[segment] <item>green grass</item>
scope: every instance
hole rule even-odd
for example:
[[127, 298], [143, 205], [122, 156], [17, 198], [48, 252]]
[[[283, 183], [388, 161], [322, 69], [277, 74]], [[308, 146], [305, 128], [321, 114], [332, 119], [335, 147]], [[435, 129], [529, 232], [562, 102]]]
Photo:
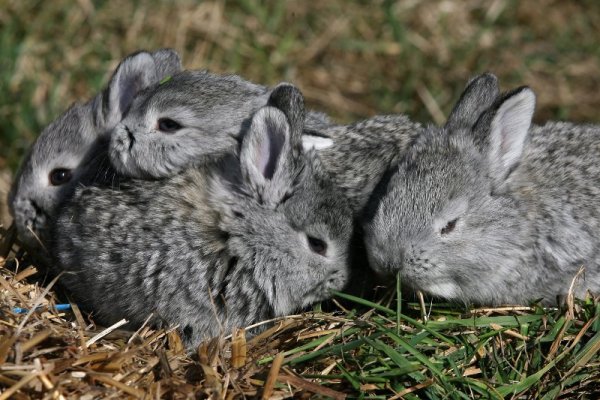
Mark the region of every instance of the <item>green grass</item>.
[[[322, 398], [377, 399], [513, 399], [593, 399], [600, 393], [600, 303], [592, 299], [577, 300], [562, 309], [527, 307], [472, 309], [439, 303], [425, 307], [399, 298], [400, 292], [383, 293], [383, 300], [376, 302], [338, 292], [334, 293], [337, 306], [327, 313], [318, 306], [310, 313], [277, 319], [254, 338], [218, 338], [202, 343], [195, 354], [186, 355], [176, 332], [153, 331], [146, 328], [135, 333], [119, 331], [98, 340], [89, 348], [80, 347], [105, 329], [88, 323], [75, 306], [74, 313], [57, 313], [52, 307], [57, 301], [50, 287], [45, 289], [23, 280], [33, 273], [32, 268], [20, 269], [20, 278], [9, 271], [0, 258], [0, 278], [4, 282], [0, 291], [0, 338], [0, 361], [0, 395], [10, 392], [19, 398], [69, 397], [92, 392], [95, 398], [121, 398], [126, 392], [141, 396], [172, 398], [208, 397], [217, 393], [224, 398], [255, 398], [267, 390], [277, 398], [307, 398], [318, 395]], [[15, 314], [9, 311], [16, 305], [31, 309], [44, 304], [48, 312], [28, 314]], [[51, 385], [36, 385], [37, 368], [43, 368]], [[265, 388], [271, 375], [276, 377], [269, 389]]]
[[[549, 399], [560, 398], [575, 398], [600, 392], [600, 304], [590, 300], [577, 303], [574, 318], [566, 316], [565, 310], [545, 310], [539, 307], [510, 313], [500, 309], [452, 315], [434, 306], [431, 312], [431, 320], [423, 322], [413, 317], [419, 306], [408, 303], [407, 315], [401, 315], [398, 302], [397, 310], [338, 292], [338, 298], [355, 302], [357, 307], [337, 315], [335, 322], [325, 317], [320, 324], [335, 332], [307, 341], [300, 340], [297, 346], [284, 352], [285, 358], [283, 365], [291, 367], [305, 378], [317, 379], [324, 385], [357, 398], [389, 398], [394, 395], [409, 399], [460, 399], [483, 398], [499, 399], [520, 397]], [[258, 361], [259, 365], [270, 363], [274, 357], [267, 357]], [[309, 329], [319, 331], [317, 323]], [[403, 324], [397, 325], [396, 318], [401, 318]], [[328, 373], [318, 373], [329, 367]]]

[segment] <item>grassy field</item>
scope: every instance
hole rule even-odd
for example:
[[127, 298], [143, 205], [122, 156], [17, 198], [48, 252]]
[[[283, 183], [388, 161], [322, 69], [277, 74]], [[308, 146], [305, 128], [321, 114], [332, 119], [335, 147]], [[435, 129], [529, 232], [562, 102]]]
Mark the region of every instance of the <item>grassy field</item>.
[[[219, 0], [210, 2], [141, 0], [134, 1], [0, 0], [0, 218], [5, 207], [5, 195], [19, 160], [43, 127], [74, 101], [87, 99], [103, 86], [121, 58], [134, 50], [171, 47], [179, 51], [187, 68], [235, 73], [266, 85], [288, 80], [300, 86], [310, 107], [324, 111], [342, 123], [382, 113], [406, 113], [416, 120], [442, 123], [469, 77], [485, 71], [496, 73], [504, 90], [523, 84], [532, 86], [538, 97], [536, 121], [558, 118], [600, 123], [600, 2], [547, 0], [531, 1], [502, 0], [426, 1], [293, 1]], [[37, 299], [42, 290], [22, 283], [23, 275], [12, 276], [0, 265], [4, 285], [0, 291], [0, 343], [0, 361], [11, 368], [0, 370], [0, 399], [81, 394], [93, 387], [97, 396], [140, 395], [145, 393], [183, 398], [188, 394], [226, 396], [313, 394], [335, 397], [343, 393], [359, 398], [584, 398], [600, 391], [600, 305], [592, 300], [577, 302], [563, 311], [532, 308], [470, 311], [438, 304], [432, 308], [398, 301], [394, 293], [376, 305], [354, 298], [336, 314], [316, 313], [312, 316], [282, 320], [279, 331], [271, 331], [273, 344], [258, 340], [247, 343], [248, 355], [233, 363], [235, 341], [226, 340], [212, 350], [204, 348], [194, 360], [182, 354], [173, 335], [144, 331], [133, 341], [103, 337], [95, 345], [76, 347], [99, 333], [78, 319], [75, 324], [50, 315], [6, 316], [4, 306]], [[49, 359], [54, 369], [42, 371], [39, 359], [45, 367]], [[425, 325], [422, 313], [430, 313], [430, 321]], [[51, 305], [53, 299], [46, 295], [39, 298]], [[331, 391], [309, 385], [316, 381]], [[21, 381], [23, 389], [9, 393]], [[22, 337], [9, 342], [17, 332]]]

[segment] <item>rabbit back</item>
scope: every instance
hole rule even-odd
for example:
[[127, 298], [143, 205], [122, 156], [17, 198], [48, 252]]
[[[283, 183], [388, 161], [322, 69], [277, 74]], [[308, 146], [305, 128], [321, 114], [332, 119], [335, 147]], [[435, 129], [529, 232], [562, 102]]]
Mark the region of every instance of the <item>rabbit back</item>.
[[421, 124], [412, 121], [404, 115], [382, 115], [345, 126], [332, 126], [323, 130], [323, 134], [332, 139], [333, 145], [317, 151], [325, 169], [329, 172], [335, 182], [347, 196], [356, 216], [360, 215], [376, 186], [386, 172], [402, 158], [421, 129]]
[[[213, 296], [217, 296], [221, 283], [217, 274], [227, 268], [226, 243], [219, 235], [218, 217], [208, 206], [206, 187], [206, 171], [191, 170], [162, 184], [152, 181], [124, 181], [118, 189], [92, 186], [78, 189], [70, 202], [66, 204], [57, 224], [57, 233], [60, 237], [56, 244], [62, 283], [101, 323], [110, 324], [126, 316], [132, 326], [139, 326], [153, 313], [155, 322], [172, 321], [172, 315], [178, 315], [175, 321], [212, 335], [218, 334], [219, 318], [223, 317], [223, 310], [213, 309], [210, 299], [209, 287], [217, 288]], [[241, 325], [245, 322], [233, 320]]]
[[523, 160], [508, 180], [507, 189], [528, 211], [527, 215], [533, 222], [537, 240], [536, 246], [540, 264], [549, 270], [557, 269], [551, 276], [557, 280], [549, 279], [546, 283], [550, 291], [555, 291], [569, 283], [581, 266], [586, 268], [586, 283], [577, 293], [582, 296], [586, 285], [600, 291], [600, 240], [597, 233], [600, 228], [600, 207], [598, 206], [600, 197], [600, 126], [588, 124], [575, 124], [567, 122], [550, 122], [542, 126], [533, 126], [529, 133], [530, 138], [523, 156]]

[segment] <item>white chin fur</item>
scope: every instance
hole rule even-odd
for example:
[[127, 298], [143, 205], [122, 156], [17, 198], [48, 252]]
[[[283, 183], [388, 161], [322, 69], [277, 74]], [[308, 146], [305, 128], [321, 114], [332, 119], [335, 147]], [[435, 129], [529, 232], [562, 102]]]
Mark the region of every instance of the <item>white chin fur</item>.
[[435, 296], [450, 299], [459, 298], [460, 289], [453, 283], [449, 282], [445, 282], [443, 283], [435, 283], [428, 286], [426, 291]]
[[304, 151], [307, 151], [311, 149], [322, 150], [331, 147], [334, 143], [332, 139], [328, 138], [321, 137], [309, 135], [302, 135], [302, 142]]

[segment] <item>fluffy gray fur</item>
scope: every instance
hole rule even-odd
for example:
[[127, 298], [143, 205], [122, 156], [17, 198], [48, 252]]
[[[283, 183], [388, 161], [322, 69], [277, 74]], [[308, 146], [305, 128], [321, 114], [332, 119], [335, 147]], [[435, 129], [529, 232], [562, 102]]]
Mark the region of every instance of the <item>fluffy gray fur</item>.
[[[30, 252], [46, 263], [48, 259], [46, 250], [51, 222], [60, 203], [69, 197], [88, 170], [88, 166], [97, 153], [96, 149], [118, 122], [128, 108], [135, 94], [144, 88], [157, 83], [165, 76], [173, 74], [182, 69], [178, 54], [168, 49], [162, 49], [152, 53], [140, 52], [130, 55], [121, 62], [113, 74], [107, 88], [85, 104], [75, 104], [45, 128], [31, 148], [22, 163], [9, 196], [9, 204], [21, 242]], [[60, 169], [67, 171], [71, 178], [57, 185], [51, 183], [50, 174]]]
[[380, 115], [347, 126], [328, 126], [320, 132], [333, 141], [332, 145], [317, 149], [317, 154], [321, 159], [324, 167], [349, 200], [355, 216], [360, 216], [375, 187], [389, 169], [398, 163], [420, 131], [421, 125], [412, 121], [404, 115]]
[[[266, 104], [271, 90], [264, 86], [255, 84], [234, 75], [219, 75], [204, 71], [184, 71], [174, 75], [168, 80], [157, 87], [142, 92], [135, 99], [128, 114], [116, 128], [112, 134], [109, 152], [109, 156], [114, 167], [121, 175], [137, 178], [161, 178], [173, 176], [189, 166], [201, 164], [224, 154], [234, 152], [240, 139], [240, 133], [245, 131], [253, 113]], [[317, 129], [330, 124], [328, 118], [322, 113], [308, 112], [306, 124], [308, 129]], [[176, 129], [161, 129], [161, 121], [168, 120], [179, 125]]]
[[[112, 164], [123, 175], [144, 179], [169, 177], [192, 165], [197, 165], [228, 152], [235, 151], [240, 135], [253, 112], [266, 103], [270, 90], [266, 87], [249, 82], [237, 76], [222, 76], [203, 71], [183, 71], [159, 86], [140, 93], [134, 101], [129, 112], [112, 134], [109, 153]], [[308, 112], [306, 116], [303, 144], [305, 148], [316, 148], [326, 169], [350, 200], [353, 210], [358, 214], [365, 205], [374, 186], [385, 172], [401, 157], [420, 128], [420, 124], [412, 122], [405, 116], [379, 116], [347, 126], [334, 126], [322, 113]], [[160, 121], [166, 119], [176, 122], [180, 127], [169, 132], [160, 129]]]
[[380, 272], [389, 274], [402, 273], [402, 282], [433, 295], [449, 299], [482, 304], [521, 303], [539, 299], [548, 304], [565, 294], [580, 267], [587, 268], [584, 277], [575, 287], [575, 294], [581, 296], [588, 290], [598, 292], [600, 288], [600, 207], [600, 126], [550, 122], [543, 126], [530, 126], [536, 99], [530, 88], [522, 87], [497, 98], [497, 79], [490, 74], [481, 76], [469, 84], [444, 128], [427, 127], [398, 167], [377, 189], [379, 198], [373, 201], [366, 224], [366, 239], [371, 265]]
[[[301, 110], [285, 109], [266, 106], [256, 112], [242, 141], [240, 150], [163, 180], [134, 180], [121, 183], [119, 188], [80, 187], [62, 212], [57, 223], [57, 258], [64, 273], [59, 281], [72, 295], [75, 300], [91, 310], [99, 321], [108, 324], [124, 317], [137, 327], [153, 312], [156, 322], [179, 326], [187, 346], [194, 346], [202, 339], [265, 319], [290, 313], [329, 296], [330, 289], [342, 289], [348, 279], [347, 255], [352, 226], [351, 214], [347, 203], [330, 182], [313, 150], [304, 153], [300, 146], [302, 123], [289, 124]], [[301, 101], [274, 101], [269, 104], [288, 104], [302, 107], [301, 97], [297, 89], [294, 94]], [[283, 85], [270, 96], [291, 95]]]

